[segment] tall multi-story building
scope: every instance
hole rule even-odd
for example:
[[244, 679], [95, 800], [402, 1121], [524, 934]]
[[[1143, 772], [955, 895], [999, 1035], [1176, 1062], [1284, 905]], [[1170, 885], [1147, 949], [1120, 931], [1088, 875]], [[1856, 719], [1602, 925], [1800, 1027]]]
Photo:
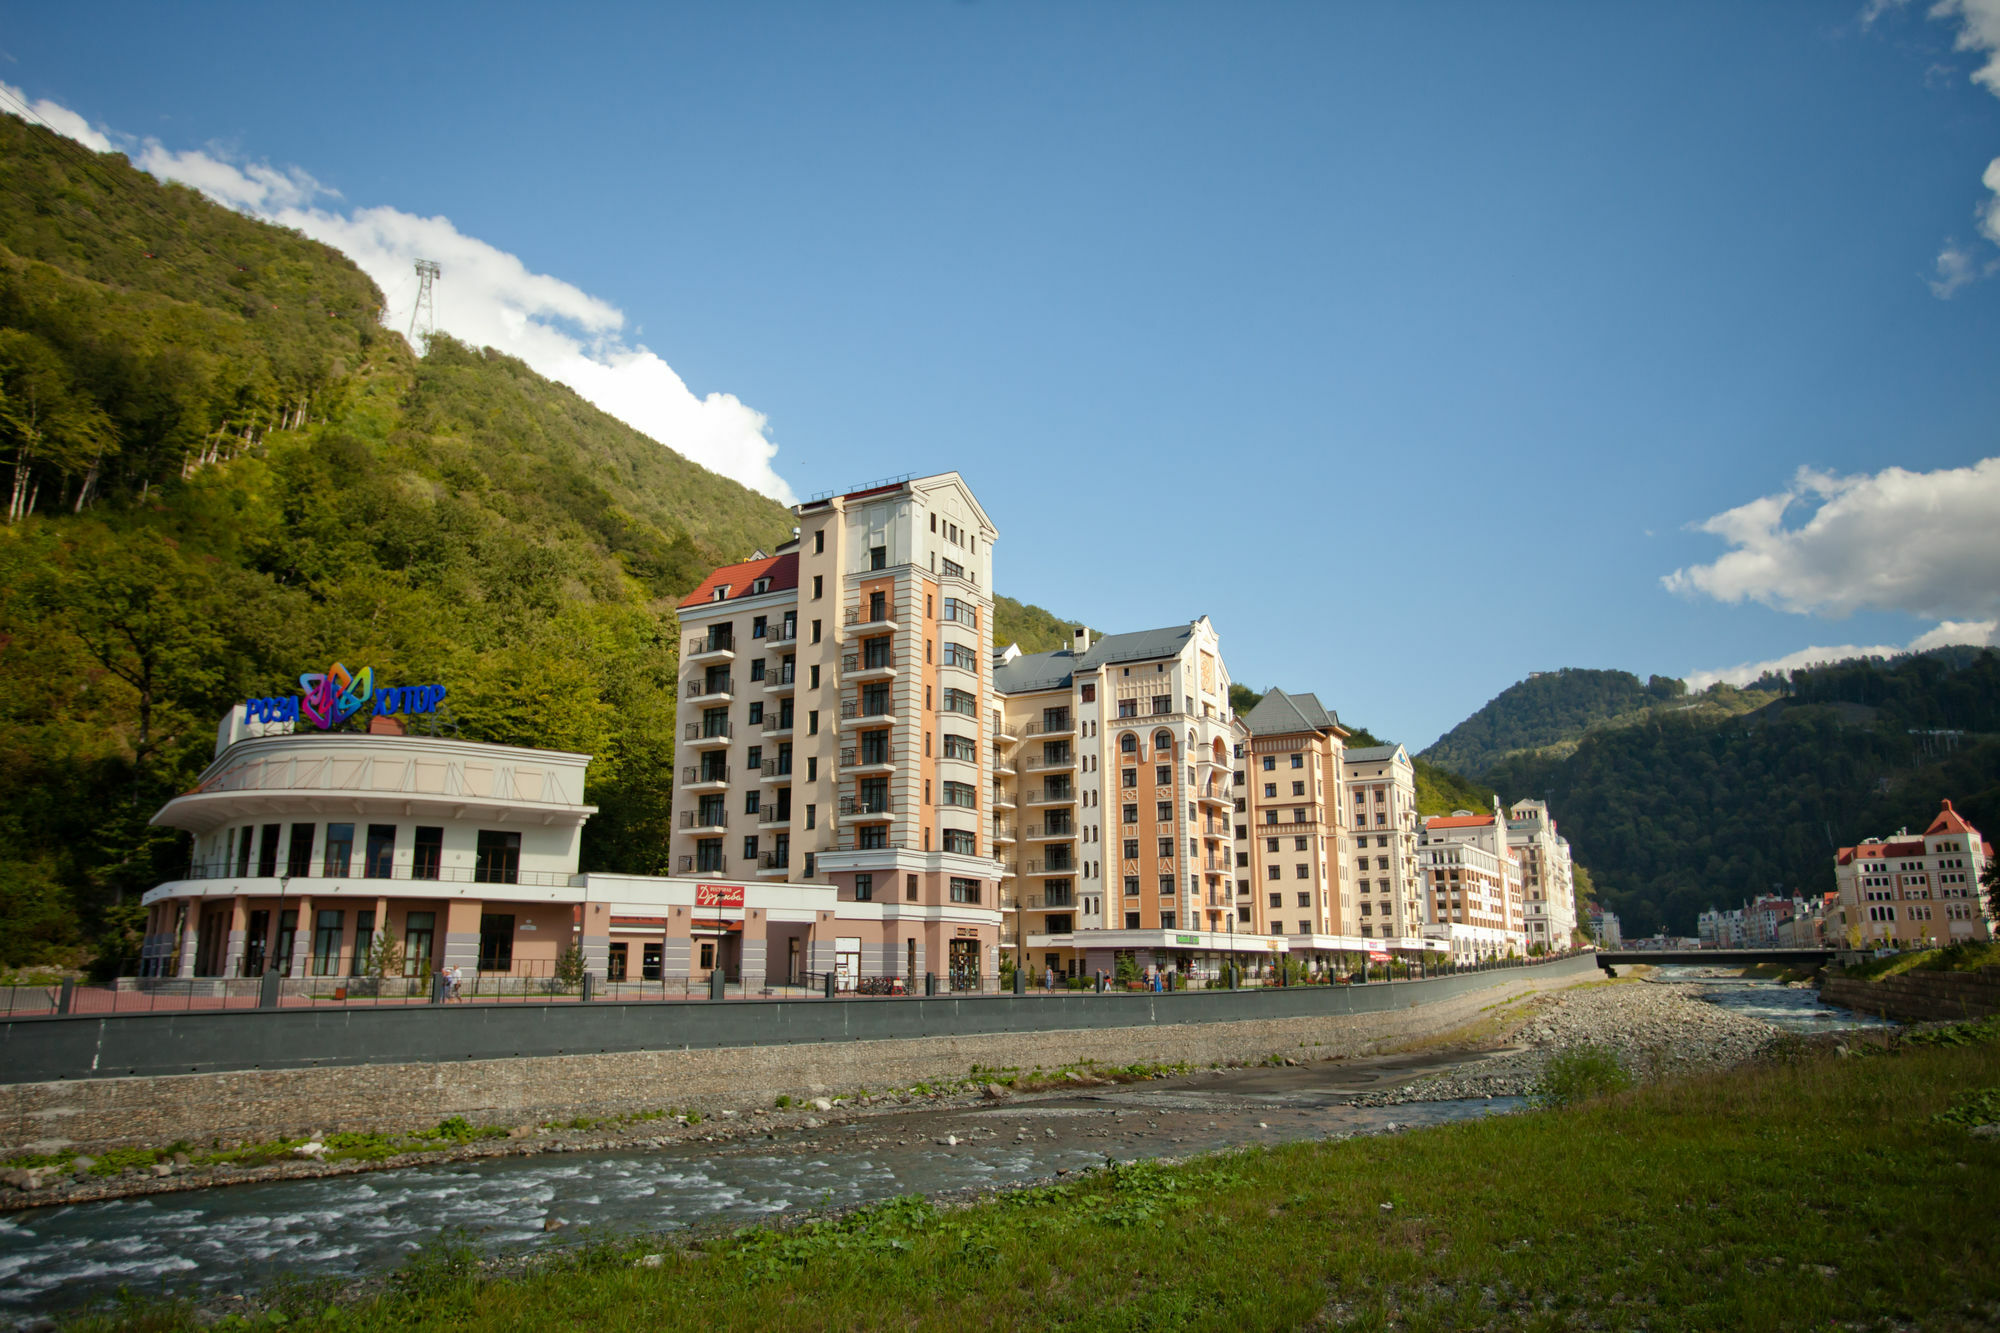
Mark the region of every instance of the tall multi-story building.
[[1086, 629], [1065, 649], [1027, 655], [1011, 647], [996, 655], [994, 681], [1000, 705], [993, 745], [993, 835], [1008, 861], [1005, 906], [1009, 939], [1031, 972], [1086, 973], [1114, 970], [1118, 954], [1129, 954], [1140, 967], [1158, 963], [1214, 972], [1231, 952], [1272, 953], [1272, 941], [1240, 931], [1231, 898], [1233, 831], [1232, 747], [1235, 731], [1228, 701], [1229, 679], [1213, 625], [1203, 616], [1184, 625], [1094, 639]]
[[1836, 853], [1837, 917], [1829, 916], [1825, 928], [1828, 936], [1855, 947], [1932, 945], [1993, 939], [1993, 921], [1981, 891], [1980, 879], [1995, 852], [1948, 801], [1920, 837], [1901, 829], [1894, 838], [1867, 840]]
[[1463, 811], [1424, 820], [1419, 838], [1419, 858], [1430, 902], [1431, 922], [1425, 934], [1447, 942], [1455, 961], [1525, 954], [1525, 910], [1520, 864], [1508, 842], [1506, 823], [1496, 798], [1491, 814]]
[[1418, 859], [1418, 822], [1414, 768], [1406, 748], [1399, 744], [1348, 748], [1342, 765], [1353, 844], [1354, 891], [1359, 910], [1362, 937], [1419, 938], [1430, 919]]
[[1234, 774], [1238, 799], [1234, 849], [1238, 923], [1260, 933], [1284, 936], [1294, 957], [1338, 952], [1342, 937], [1358, 934], [1352, 922], [1365, 918], [1361, 930], [1372, 934], [1375, 924], [1372, 901], [1357, 903], [1346, 871], [1351, 853], [1343, 797], [1344, 742], [1348, 733], [1312, 693], [1291, 694], [1273, 687], [1239, 722], [1244, 735]]
[[1525, 897], [1525, 926], [1529, 947], [1562, 951], [1571, 945], [1578, 926], [1571, 851], [1567, 840], [1561, 837], [1545, 802], [1521, 799], [1508, 810], [1508, 842], [1520, 863]]
[[684, 633], [679, 714], [681, 742], [672, 866], [680, 874], [830, 883], [839, 890], [843, 919], [876, 923], [854, 941], [863, 974], [976, 978], [997, 968], [999, 875], [992, 824], [982, 805], [991, 791], [994, 748], [991, 666], [983, 635], [990, 632], [993, 525], [956, 472], [898, 481], [800, 504], [798, 535], [775, 555], [717, 569], [680, 605]]

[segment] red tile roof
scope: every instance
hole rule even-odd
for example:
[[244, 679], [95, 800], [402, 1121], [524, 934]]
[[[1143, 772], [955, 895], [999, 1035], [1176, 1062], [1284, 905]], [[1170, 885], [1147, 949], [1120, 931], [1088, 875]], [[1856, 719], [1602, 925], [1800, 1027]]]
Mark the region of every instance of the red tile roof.
[[1942, 803], [1941, 811], [1926, 830], [1926, 836], [1944, 833], [1978, 833], [1963, 818], [1956, 813], [1950, 800], [1946, 799]]
[[1426, 821], [1424, 826], [1428, 829], [1449, 829], [1488, 826], [1493, 823], [1493, 815], [1474, 815], [1470, 816], [1448, 816], [1434, 817]]
[[731, 590], [724, 601], [734, 601], [752, 595], [750, 589], [755, 579], [767, 577], [771, 580], [767, 592], [791, 590], [798, 586], [798, 556], [795, 551], [781, 555], [724, 566], [713, 571], [689, 594], [677, 604], [683, 609], [716, 603], [715, 588], [728, 584]]

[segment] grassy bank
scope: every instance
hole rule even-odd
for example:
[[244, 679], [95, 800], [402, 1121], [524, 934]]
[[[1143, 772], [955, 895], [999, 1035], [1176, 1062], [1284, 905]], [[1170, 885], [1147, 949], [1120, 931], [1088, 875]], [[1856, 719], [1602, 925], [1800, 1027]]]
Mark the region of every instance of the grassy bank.
[[1875, 980], [1917, 971], [1975, 971], [1990, 967], [2000, 967], [2000, 943], [1967, 941], [1936, 949], [1906, 951], [1843, 968], [1843, 974], [1849, 978]]
[[[278, 1313], [287, 1328], [836, 1328], [927, 1327], [1557, 1329], [1990, 1327], [2000, 1319], [2000, 1231], [1991, 1222], [2000, 1183], [2000, 1143], [1967, 1130], [2000, 1101], [2000, 1021], [1951, 1038], [1906, 1045], [1892, 1053], [1812, 1054], [1732, 1074], [1626, 1092], [1580, 1106], [1379, 1138], [1234, 1154], [1178, 1166], [1132, 1165], [954, 1210], [907, 1199], [791, 1232], [747, 1231], [688, 1252], [654, 1241], [591, 1244], [510, 1277], [485, 1277], [467, 1249], [440, 1245], [359, 1303], [329, 1306], [326, 1289], [292, 1288]], [[192, 1321], [191, 1310], [155, 1306], [120, 1322], [165, 1329]]]

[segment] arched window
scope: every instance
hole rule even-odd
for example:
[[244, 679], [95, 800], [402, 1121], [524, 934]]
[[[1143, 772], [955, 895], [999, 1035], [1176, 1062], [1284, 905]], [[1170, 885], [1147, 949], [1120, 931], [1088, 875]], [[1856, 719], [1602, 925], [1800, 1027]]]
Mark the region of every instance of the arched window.
[[1170, 732], [1163, 729], [1153, 737], [1155, 748], [1163, 754], [1170, 755], [1173, 747], [1173, 739]]
[[1119, 743], [1120, 753], [1125, 754], [1136, 754], [1137, 746], [1136, 736], [1129, 732], [1121, 735]]

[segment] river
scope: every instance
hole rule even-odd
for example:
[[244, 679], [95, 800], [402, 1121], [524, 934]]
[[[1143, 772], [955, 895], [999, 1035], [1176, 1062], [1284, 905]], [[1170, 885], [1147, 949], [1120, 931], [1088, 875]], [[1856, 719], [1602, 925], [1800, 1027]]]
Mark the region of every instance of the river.
[[[1449, 1069], [1472, 1073], [1487, 1055], [1429, 1055], [1226, 1071], [983, 1104], [887, 1112], [821, 1128], [787, 1127], [728, 1143], [684, 1143], [658, 1149], [514, 1156], [335, 1177], [228, 1186], [0, 1214], [0, 1310], [18, 1314], [74, 1308], [129, 1290], [146, 1296], [180, 1292], [205, 1299], [256, 1288], [285, 1273], [305, 1278], [351, 1278], [391, 1270], [423, 1244], [452, 1229], [492, 1252], [516, 1254], [596, 1232], [672, 1232], [708, 1225], [754, 1222], [808, 1209], [1022, 1183], [1118, 1160], [1191, 1154], [1249, 1144], [1277, 1144], [1455, 1121], [1519, 1108], [1521, 1098], [1500, 1097], [1368, 1107], [1349, 1106], [1351, 1097]], [[1878, 1023], [1822, 1004], [1810, 990], [1689, 976], [1711, 1001], [1794, 1030]]]

